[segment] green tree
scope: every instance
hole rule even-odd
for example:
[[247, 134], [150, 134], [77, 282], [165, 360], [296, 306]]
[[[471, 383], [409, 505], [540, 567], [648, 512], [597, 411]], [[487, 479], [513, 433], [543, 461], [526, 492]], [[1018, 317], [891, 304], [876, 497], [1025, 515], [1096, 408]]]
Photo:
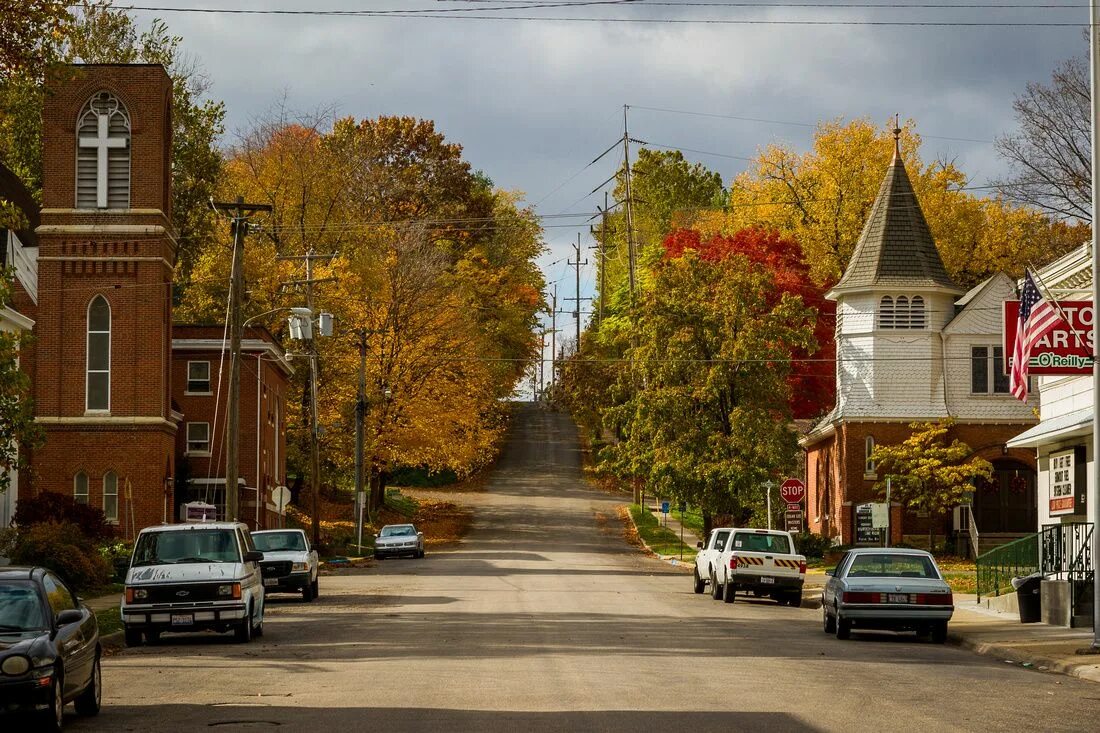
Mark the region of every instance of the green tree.
[[67, 34], [72, 18], [67, 9], [69, 4], [66, 0], [20, 0], [6, 3], [0, 16], [0, 79], [30, 69], [39, 69], [49, 60], [51, 43]]
[[[20, 369], [18, 360], [20, 348], [25, 340], [25, 335], [0, 329], [0, 492], [6, 491], [10, 484], [10, 471], [21, 466], [20, 447], [32, 447], [38, 444], [41, 438], [39, 429], [35, 426], [29, 377]], [[10, 301], [12, 282], [11, 273], [0, 271], [0, 310], [4, 309]]]
[[643, 479], [653, 491], [701, 507], [708, 530], [712, 515], [729, 514], [739, 523], [763, 516], [763, 482], [780, 476], [792, 466], [798, 449], [795, 433], [790, 428], [788, 372], [791, 349], [813, 347], [813, 312], [796, 296], [777, 291], [772, 273], [738, 255], [715, 262], [702, 261], [693, 250], [680, 257], [662, 262], [653, 272], [652, 287], [645, 290], [638, 305], [636, 338], [638, 345], [627, 352], [633, 368], [624, 368], [616, 388], [630, 394], [622, 404], [607, 410], [608, 422], [620, 432], [623, 440], [600, 453], [605, 466], [622, 478]]
[[[908, 427], [914, 432], [900, 444], [876, 446], [871, 457], [878, 467], [880, 479], [875, 488], [885, 494], [886, 479], [891, 481], [891, 500], [899, 502], [909, 510], [928, 512], [933, 518], [941, 519], [954, 507], [965, 503], [977, 480], [990, 478], [993, 466], [984, 459], [975, 455], [967, 444], [957, 439], [948, 439], [954, 420], [948, 419], [940, 422], [914, 423]], [[929, 548], [934, 547], [936, 521], [929, 524]]]

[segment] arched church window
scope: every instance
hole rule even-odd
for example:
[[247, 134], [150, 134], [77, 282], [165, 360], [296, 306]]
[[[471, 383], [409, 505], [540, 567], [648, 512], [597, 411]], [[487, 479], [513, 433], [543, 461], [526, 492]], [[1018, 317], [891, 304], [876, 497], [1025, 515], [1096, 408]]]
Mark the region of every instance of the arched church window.
[[899, 329], [906, 329], [910, 328], [910, 308], [909, 299], [905, 296], [898, 296], [895, 301], [895, 317], [894, 328]]
[[116, 473], [112, 471], [108, 471], [103, 478], [103, 502], [102, 507], [104, 514], [109, 521], [117, 521], [119, 516], [118, 507], [118, 478]]
[[86, 409], [90, 411], [106, 411], [110, 409], [111, 319], [111, 309], [106, 299], [102, 295], [98, 295], [89, 303], [87, 320]]
[[926, 324], [926, 316], [924, 300], [922, 296], [913, 296], [910, 302], [909, 313], [909, 327], [913, 329], [924, 329]]
[[883, 296], [880, 301], [879, 312], [879, 329], [893, 329], [895, 326], [895, 309], [894, 302], [891, 296]]
[[81, 470], [74, 477], [74, 486], [73, 490], [74, 500], [78, 503], [88, 505], [89, 497], [89, 483], [87, 474]]
[[77, 122], [77, 156], [76, 207], [84, 209], [124, 209], [130, 207], [130, 151], [131, 129], [130, 119], [122, 102], [109, 92], [101, 91], [92, 97], [82, 110]]

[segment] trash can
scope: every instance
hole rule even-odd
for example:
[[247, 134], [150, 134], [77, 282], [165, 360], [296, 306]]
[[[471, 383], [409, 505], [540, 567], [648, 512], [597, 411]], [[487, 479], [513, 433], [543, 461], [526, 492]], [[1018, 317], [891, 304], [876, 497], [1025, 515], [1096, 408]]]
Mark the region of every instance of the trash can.
[[1041, 587], [1042, 575], [1037, 573], [1025, 577], [1013, 578], [1012, 584], [1016, 590], [1021, 623], [1035, 623], [1041, 621]]

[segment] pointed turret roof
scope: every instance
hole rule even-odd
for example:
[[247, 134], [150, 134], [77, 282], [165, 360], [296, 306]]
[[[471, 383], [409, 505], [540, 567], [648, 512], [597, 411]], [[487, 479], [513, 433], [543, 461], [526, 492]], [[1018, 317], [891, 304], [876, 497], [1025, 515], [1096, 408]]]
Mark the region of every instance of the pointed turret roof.
[[[913, 189], [896, 142], [894, 158], [881, 185], [872, 209], [844, 275], [827, 296], [831, 298], [844, 291], [874, 288], [940, 288], [958, 294], [964, 292], [947, 273]], [[896, 129], [896, 141], [901, 134]]]

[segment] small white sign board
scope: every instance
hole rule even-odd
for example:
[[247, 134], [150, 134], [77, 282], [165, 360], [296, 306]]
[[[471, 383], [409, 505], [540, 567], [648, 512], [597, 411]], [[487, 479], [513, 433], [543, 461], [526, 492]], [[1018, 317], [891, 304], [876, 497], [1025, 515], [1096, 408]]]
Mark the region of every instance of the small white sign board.
[[888, 507], [886, 503], [871, 503], [871, 520], [873, 529], [886, 529], [889, 524], [889, 518]]
[[289, 489], [284, 486], [277, 486], [271, 490], [271, 498], [272, 502], [276, 507], [278, 512], [282, 514], [289, 503], [291, 497]]

